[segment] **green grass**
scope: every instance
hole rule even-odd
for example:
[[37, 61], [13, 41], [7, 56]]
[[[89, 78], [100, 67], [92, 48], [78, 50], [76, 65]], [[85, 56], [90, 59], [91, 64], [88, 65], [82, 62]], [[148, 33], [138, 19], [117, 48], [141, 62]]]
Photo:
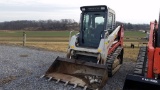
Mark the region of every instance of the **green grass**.
[[[42, 36], [46, 37], [44, 36], [51, 37], [68, 37], [70, 33], [70, 31], [28, 31], [26, 32], [27, 36], [32, 36], [30, 37], [36, 36], [41, 37]], [[77, 33], [78, 32], [73, 32], [73, 34]]]
[[0, 37], [14, 37], [12, 36], [16, 37], [20, 37], [23, 36], [23, 32], [21, 31], [0, 31]]
[[[26, 33], [27, 37], [27, 41], [32, 42], [68, 42], [68, 38], [70, 33], [70, 31], [25, 31]], [[0, 41], [4, 41], [2, 42], [6, 41], [8, 42], [10, 41], [15, 42], [22, 41], [23, 39], [23, 33], [24, 31], [0, 31]], [[125, 31], [124, 34], [125, 35], [124, 38], [124, 42], [143, 42], [143, 40], [139, 39], [146, 36], [146, 34], [138, 31]], [[71, 34], [73, 35], [79, 32], [77, 31], [75, 31]]]
[[[32, 37], [68, 37], [70, 32], [71, 31], [26, 31], [24, 32], [26, 32], [27, 36]], [[25, 31], [1, 31], [0, 31], [0, 38], [2, 36], [7, 37], [11, 37], [16, 36], [14, 37], [19, 37], [23, 36], [23, 32]], [[124, 33], [124, 37], [135, 38], [141, 38], [146, 36], [146, 34], [142, 32], [136, 31], [125, 31]], [[75, 34], [79, 31], [75, 31], [71, 34]]]
[[[28, 37], [68, 37], [70, 33], [70, 31], [25, 31], [25, 34], [26, 33]], [[23, 36], [23, 33], [24, 31], [0, 31], [0, 37], [19, 37]], [[71, 34], [75, 34], [78, 32], [76, 31], [75, 31]]]
[[146, 36], [146, 33], [145, 33], [138, 31], [125, 31], [124, 33], [124, 37], [135, 38], [142, 38]]

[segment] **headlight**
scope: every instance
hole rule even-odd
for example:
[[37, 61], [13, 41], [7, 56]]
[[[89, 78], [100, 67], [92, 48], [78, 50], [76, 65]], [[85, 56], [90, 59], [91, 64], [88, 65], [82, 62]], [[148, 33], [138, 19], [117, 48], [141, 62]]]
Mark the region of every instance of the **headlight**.
[[105, 7], [101, 7], [101, 10], [105, 10]]
[[82, 11], [85, 11], [85, 8], [82, 8]]

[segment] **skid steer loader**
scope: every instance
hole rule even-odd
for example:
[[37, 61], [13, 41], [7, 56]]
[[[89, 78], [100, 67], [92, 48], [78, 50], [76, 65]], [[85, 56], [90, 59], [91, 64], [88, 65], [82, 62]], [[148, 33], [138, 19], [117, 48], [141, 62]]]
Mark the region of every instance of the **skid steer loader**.
[[85, 88], [84, 89], [84, 90], [88, 88], [91, 89], [101, 89], [105, 85], [108, 78], [108, 76], [112, 76], [120, 67], [123, 61], [123, 39], [124, 33], [123, 26], [117, 26], [116, 28], [115, 17], [115, 12], [111, 9], [104, 5], [100, 5], [98, 6], [86, 6], [80, 7], [81, 12], [82, 11], [81, 15], [80, 26], [80, 30], [78, 34], [74, 35], [71, 38], [71, 32], [70, 35], [69, 44], [67, 52], [66, 58], [57, 57], [53, 63], [47, 71], [42, 77], [46, 77], [49, 81], [52, 80], [56, 80], [56, 83], [60, 82], [64, 82], [64, 85], [71, 84], [72, 84], [74, 89], [78, 86]]
[[[137, 58], [137, 62], [133, 73], [132, 74], [128, 74], [126, 77], [125, 84], [124, 82], [123, 90], [160, 90], [160, 23], [159, 21], [159, 26], [156, 20], [155, 22], [150, 22], [150, 32], [148, 44], [147, 46], [140, 47], [139, 54]], [[160, 22], [160, 19], [159, 20]]]

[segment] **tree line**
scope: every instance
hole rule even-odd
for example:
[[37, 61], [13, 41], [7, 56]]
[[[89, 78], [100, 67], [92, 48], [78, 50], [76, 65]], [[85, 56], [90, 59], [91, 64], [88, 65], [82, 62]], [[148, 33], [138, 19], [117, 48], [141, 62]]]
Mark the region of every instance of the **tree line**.
[[122, 25], [123, 24], [125, 30], [149, 30], [150, 27], [149, 24], [137, 24], [125, 23], [117, 21], [116, 24], [118, 25]]
[[31, 20], [19, 20], [15, 21], [1, 22], [0, 25], [0, 30], [66, 30], [77, 29], [78, 25], [79, 24], [75, 21], [71, 19], [62, 19], [60, 20], [37, 20], [39, 21]]
[[[0, 22], [0, 30], [79, 30], [79, 25], [80, 27], [79, 22], [78, 24], [75, 20], [71, 19], [62, 19], [60, 20], [37, 20], [39, 21], [31, 20], [20, 20], [14, 21]], [[126, 31], [127, 30], [149, 30], [149, 24], [137, 24], [125, 23], [117, 21], [116, 24], [119, 25], [123, 24]]]

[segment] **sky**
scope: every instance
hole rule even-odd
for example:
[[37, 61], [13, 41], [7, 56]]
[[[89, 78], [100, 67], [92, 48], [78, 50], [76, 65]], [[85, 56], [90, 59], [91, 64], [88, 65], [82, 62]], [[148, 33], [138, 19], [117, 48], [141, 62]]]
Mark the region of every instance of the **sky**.
[[80, 18], [80, 12], [81, 14], [80, 8], [81, 6], [94, 5], [106, 5], [112, 9], [116, 12], [116, 20], [119, 21], [128, 23], [132, 23], [137, 24], [135, 23], [141, 24], [146, 23], [144, 24], [149, 24], [150, 21], [154, 21], [156, 19], [158, 20], [160, 9], [160, 0], [0, 0], [0, 22], [6, 21], [19, 20], [46, 20], [50, 19], [54, 20], [67, 19], [73, 19], [78, 22], [79, 22]]

